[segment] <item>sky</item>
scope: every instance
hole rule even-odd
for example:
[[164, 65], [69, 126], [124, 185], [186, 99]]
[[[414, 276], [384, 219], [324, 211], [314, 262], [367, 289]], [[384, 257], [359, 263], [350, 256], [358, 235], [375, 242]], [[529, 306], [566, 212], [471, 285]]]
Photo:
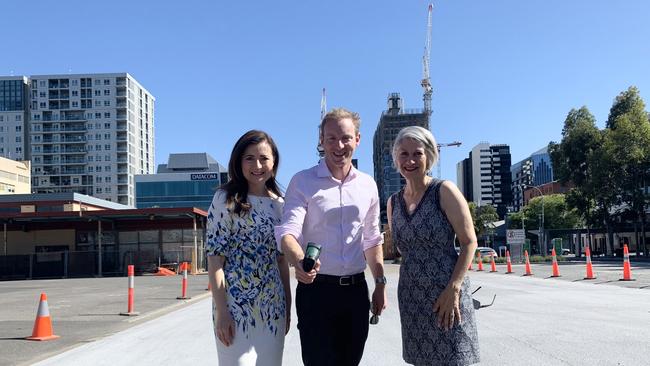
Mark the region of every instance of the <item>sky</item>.
[[[361, 144], [355, 153], [360, 169], [372, 175], [372, 138], [389, 93], [400, 92], [406, 108], [422, 108], [422, 57], [425, 43], [428, 0], [247, 1], [185, 0], [181, 2], [144, 1], [6, 0], [0, 4], [4, 33], [0, 63], [0, 75], [21, 75], [128, 72], [156, 97], [155, 142], [156, 164], [165, 163], [170, 153], [207, 152], [223, 165], [227, 165], [234, 142], [250, 128], [270, 132], [281, 152], [279, 182], [286, 186], [294, 173], [317, 163], [316, 149], [322, 87], [327, 89], [327, 108], [344, 107], [361, 113]], [[441, 154], [442, 178], [456, 181], [456, 163], [467, 157], [472, 147], [481, 142], [510, 145], [513, 165], [552, 141], [560, 141], [564, 119], [571, 109], [587, 105], [602, 129], [615, 96], [635, 84], [647, 103], [650, 99], [650, 0], [607, 1], [603, 0], [507, 0], [489, 1], [443, 0], [433, 2], [431, 56], [432, 110], [430, 128], [439, 143], [462, 141], [462, 146], [445, 148]]]

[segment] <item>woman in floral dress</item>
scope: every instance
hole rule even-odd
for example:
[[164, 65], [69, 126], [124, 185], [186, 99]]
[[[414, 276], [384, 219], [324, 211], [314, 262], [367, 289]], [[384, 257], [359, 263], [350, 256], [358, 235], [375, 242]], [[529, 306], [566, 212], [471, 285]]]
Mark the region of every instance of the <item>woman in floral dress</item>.
[[273, 227], [280, 222], [283, 201], [275, 178], [279, 162], [278, 150], [271, 137], [264, 132], [253, 130], [243, 135], [234, 146], [228, 166], [230, 180], [217, 190], [208, 213], [206, 250], [208, 257], [208, 267], [213, 299], [213, 320], [219, 366], [240, 365], [281, 365], [285, 335], [289, 328], [291, 300], [288, 263], [277, 249]]

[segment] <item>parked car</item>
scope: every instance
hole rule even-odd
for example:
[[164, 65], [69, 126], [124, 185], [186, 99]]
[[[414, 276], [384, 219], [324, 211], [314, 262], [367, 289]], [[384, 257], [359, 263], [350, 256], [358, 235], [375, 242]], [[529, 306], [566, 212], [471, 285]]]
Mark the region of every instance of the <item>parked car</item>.
[[[560, 251], [556, 251], [558, 255], [560, 255], [565, 256], [570, 254], [570, 250], [567, 248], [562, 248], [561, 253]], [[553, 249], [554, 248], [550, 248], [549, 250], [549, 254], [551, 254]]]
[[480, 254], [482, 258], [488, 258], [493, 257], [497, 258], [498, 256], [497, 252], [493, 249], [488, 247], [478, 247], [477, 250]]

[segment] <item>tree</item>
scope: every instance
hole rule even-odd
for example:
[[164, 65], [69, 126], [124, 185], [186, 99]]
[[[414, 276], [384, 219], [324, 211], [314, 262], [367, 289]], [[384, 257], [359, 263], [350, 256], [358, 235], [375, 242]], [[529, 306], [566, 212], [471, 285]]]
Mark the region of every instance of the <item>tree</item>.
[[[601, 150], [603, 143], [603, 133], [597, 128], [595, 118], [585, 105], [579, 109], [572, 109], [568, 114], [565, 120], [560, 143], [550, 142], [549, 147], [549, 153], [551, 157], [555, 177], [563, 184], [573, 183], [574, 187], [567, 194], [565, 201], [569, 207], [575, 209], [587, 225], [587, 229], [597, 222], [596, 217], [603, 217], [603, 213], [609, 213], [609, 204], [605, 210], [598, 210], [597, 198], [601, 198], [600, 203], [607, 202], [599, 196], [599, 186], [594, 184], [593, 176], [599, 168], [597, 159], [595, 155]], [[610, 222], [609, 217], [602, 221]]]
[[[650, 159], [650, 122], [643, 102], [636, 87], [630, 87], [627, 91], [620, 93], [611, 109], [608, 121], [609, 133], [605, 146], [613, 162], [614, 176], [622, 202], [626, 204], [626, 211], [634, 218], [635, 233], [638, 239], [638, 230], [637, 223], [641, 223], [642, 243], [645, 248], [645, 213], [648, 202], [648, 195], [645, 189], [649, 181]], [[637, 253], [641, 248], [637, 245]]]
[[488, 224], [498, 220], [498, 216], [495, 208], [491, 205], [477, 206], [474, 202], [470, 202], [469, 205], [470, 211], [474, 225], [474, 229], [477, 235], [477, 236], [486, 235], [488, 228]]

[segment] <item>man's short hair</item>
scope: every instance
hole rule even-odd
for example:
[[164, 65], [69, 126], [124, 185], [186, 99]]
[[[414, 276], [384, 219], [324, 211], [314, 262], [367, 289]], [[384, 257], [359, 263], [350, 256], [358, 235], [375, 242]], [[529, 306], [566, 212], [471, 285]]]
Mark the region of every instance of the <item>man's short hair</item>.
[[355, 128], [355, 132], [358, 136], [360, 129], [360, 125], [361, 121], [358, 113], [350, 111], [344, 108], [334, 108], [327, 113], [323, 118], [319, 126], [320, 134], [321, 139], [324, 134], [324, 126], [327, 121], [338, 121], [347, 118], [351, 118]]

